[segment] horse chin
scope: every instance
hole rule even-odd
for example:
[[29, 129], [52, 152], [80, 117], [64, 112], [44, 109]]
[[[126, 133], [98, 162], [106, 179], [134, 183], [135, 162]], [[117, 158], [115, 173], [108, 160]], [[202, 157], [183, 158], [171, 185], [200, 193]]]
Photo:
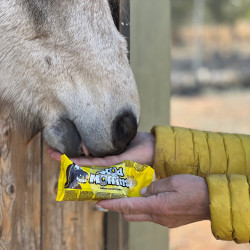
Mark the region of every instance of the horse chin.
[[63, 119], [61, 118], [49, 126], [44, 127], [42, 134], [44, 139], [50, 147], [70, 157], [80, 156], [84, 151], [83, 150], [81, 145], [82, 141], [82, 140], [79, 133], [74, 124], [74, 123], [67, 119]]

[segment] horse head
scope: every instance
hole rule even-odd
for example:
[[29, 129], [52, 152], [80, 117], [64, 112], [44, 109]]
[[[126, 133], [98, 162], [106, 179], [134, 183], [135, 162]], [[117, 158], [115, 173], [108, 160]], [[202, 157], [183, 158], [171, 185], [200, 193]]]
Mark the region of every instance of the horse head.
[[90, 153], [95, 156], [100, 156], [122, 152], [135, 135], [138, 126], [140, 109], [138, 93], [132, 72], [127, 57], [127, 45], [125, 40], [115, 27], [110, 10], [108, 0], [76, 0], [72, 1], [62, 0], [15, 0], [11, 1], [3, 0], [0, 6], [0, 103], [1, 107], [7, 105], [16, 122], [30, 138], [41, 131], [47, 143], [52, 147], [70, 156], [76, 156], [82, 154], [82, 145]]

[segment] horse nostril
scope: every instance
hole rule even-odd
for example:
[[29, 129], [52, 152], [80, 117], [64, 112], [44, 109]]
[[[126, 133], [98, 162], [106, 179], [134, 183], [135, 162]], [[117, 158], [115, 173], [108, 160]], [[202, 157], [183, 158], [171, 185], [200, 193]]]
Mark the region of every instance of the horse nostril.
[[61, 117], [53, 124], [46, 130], [43, 131], [43, 134], [46, 139], [46, 140], [50, 146], [56, 149], [62, 153], [68, 154], [66, 155], [70, 157], [79, 156], [81, 153], [81, 138], [77, 129], [75, 125], [71, 120], [64, 118]]
[[112, 126], [112, 142], [118, 153], [124, 151], [130, 142], [135, 136], [137, 131], [137, 123], [135, 115], [131, 112], [125, 112], [114, 119]]

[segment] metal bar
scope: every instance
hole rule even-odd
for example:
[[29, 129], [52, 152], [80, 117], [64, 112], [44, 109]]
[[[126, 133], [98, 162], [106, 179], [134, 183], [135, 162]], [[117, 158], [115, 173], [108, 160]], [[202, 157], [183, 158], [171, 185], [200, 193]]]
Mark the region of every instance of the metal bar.
[[128, 58], [130, 58], [130, 0], [120, 0], [119, 17], [119, 30], [122, 35], [126, 38], [128, 46]]

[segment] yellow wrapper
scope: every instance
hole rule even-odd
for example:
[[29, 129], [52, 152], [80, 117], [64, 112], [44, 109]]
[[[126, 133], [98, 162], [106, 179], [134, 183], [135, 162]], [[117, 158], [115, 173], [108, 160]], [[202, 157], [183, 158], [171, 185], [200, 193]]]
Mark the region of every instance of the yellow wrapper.
[[139, 191], [144, 187], [148, 186], [155, 178], [155, 171], [149, 166], [140, 164], [130, 161], [125, 161], [119, 164], [110, 167], [92, 166], [79, 166], [72, 162], [66, 155], [62, 155], [61, 160], [61, 169], [58, 184], [57, 201], [73, 201], [96, 200], [131, 197], [139, 197], [141, 196]]

